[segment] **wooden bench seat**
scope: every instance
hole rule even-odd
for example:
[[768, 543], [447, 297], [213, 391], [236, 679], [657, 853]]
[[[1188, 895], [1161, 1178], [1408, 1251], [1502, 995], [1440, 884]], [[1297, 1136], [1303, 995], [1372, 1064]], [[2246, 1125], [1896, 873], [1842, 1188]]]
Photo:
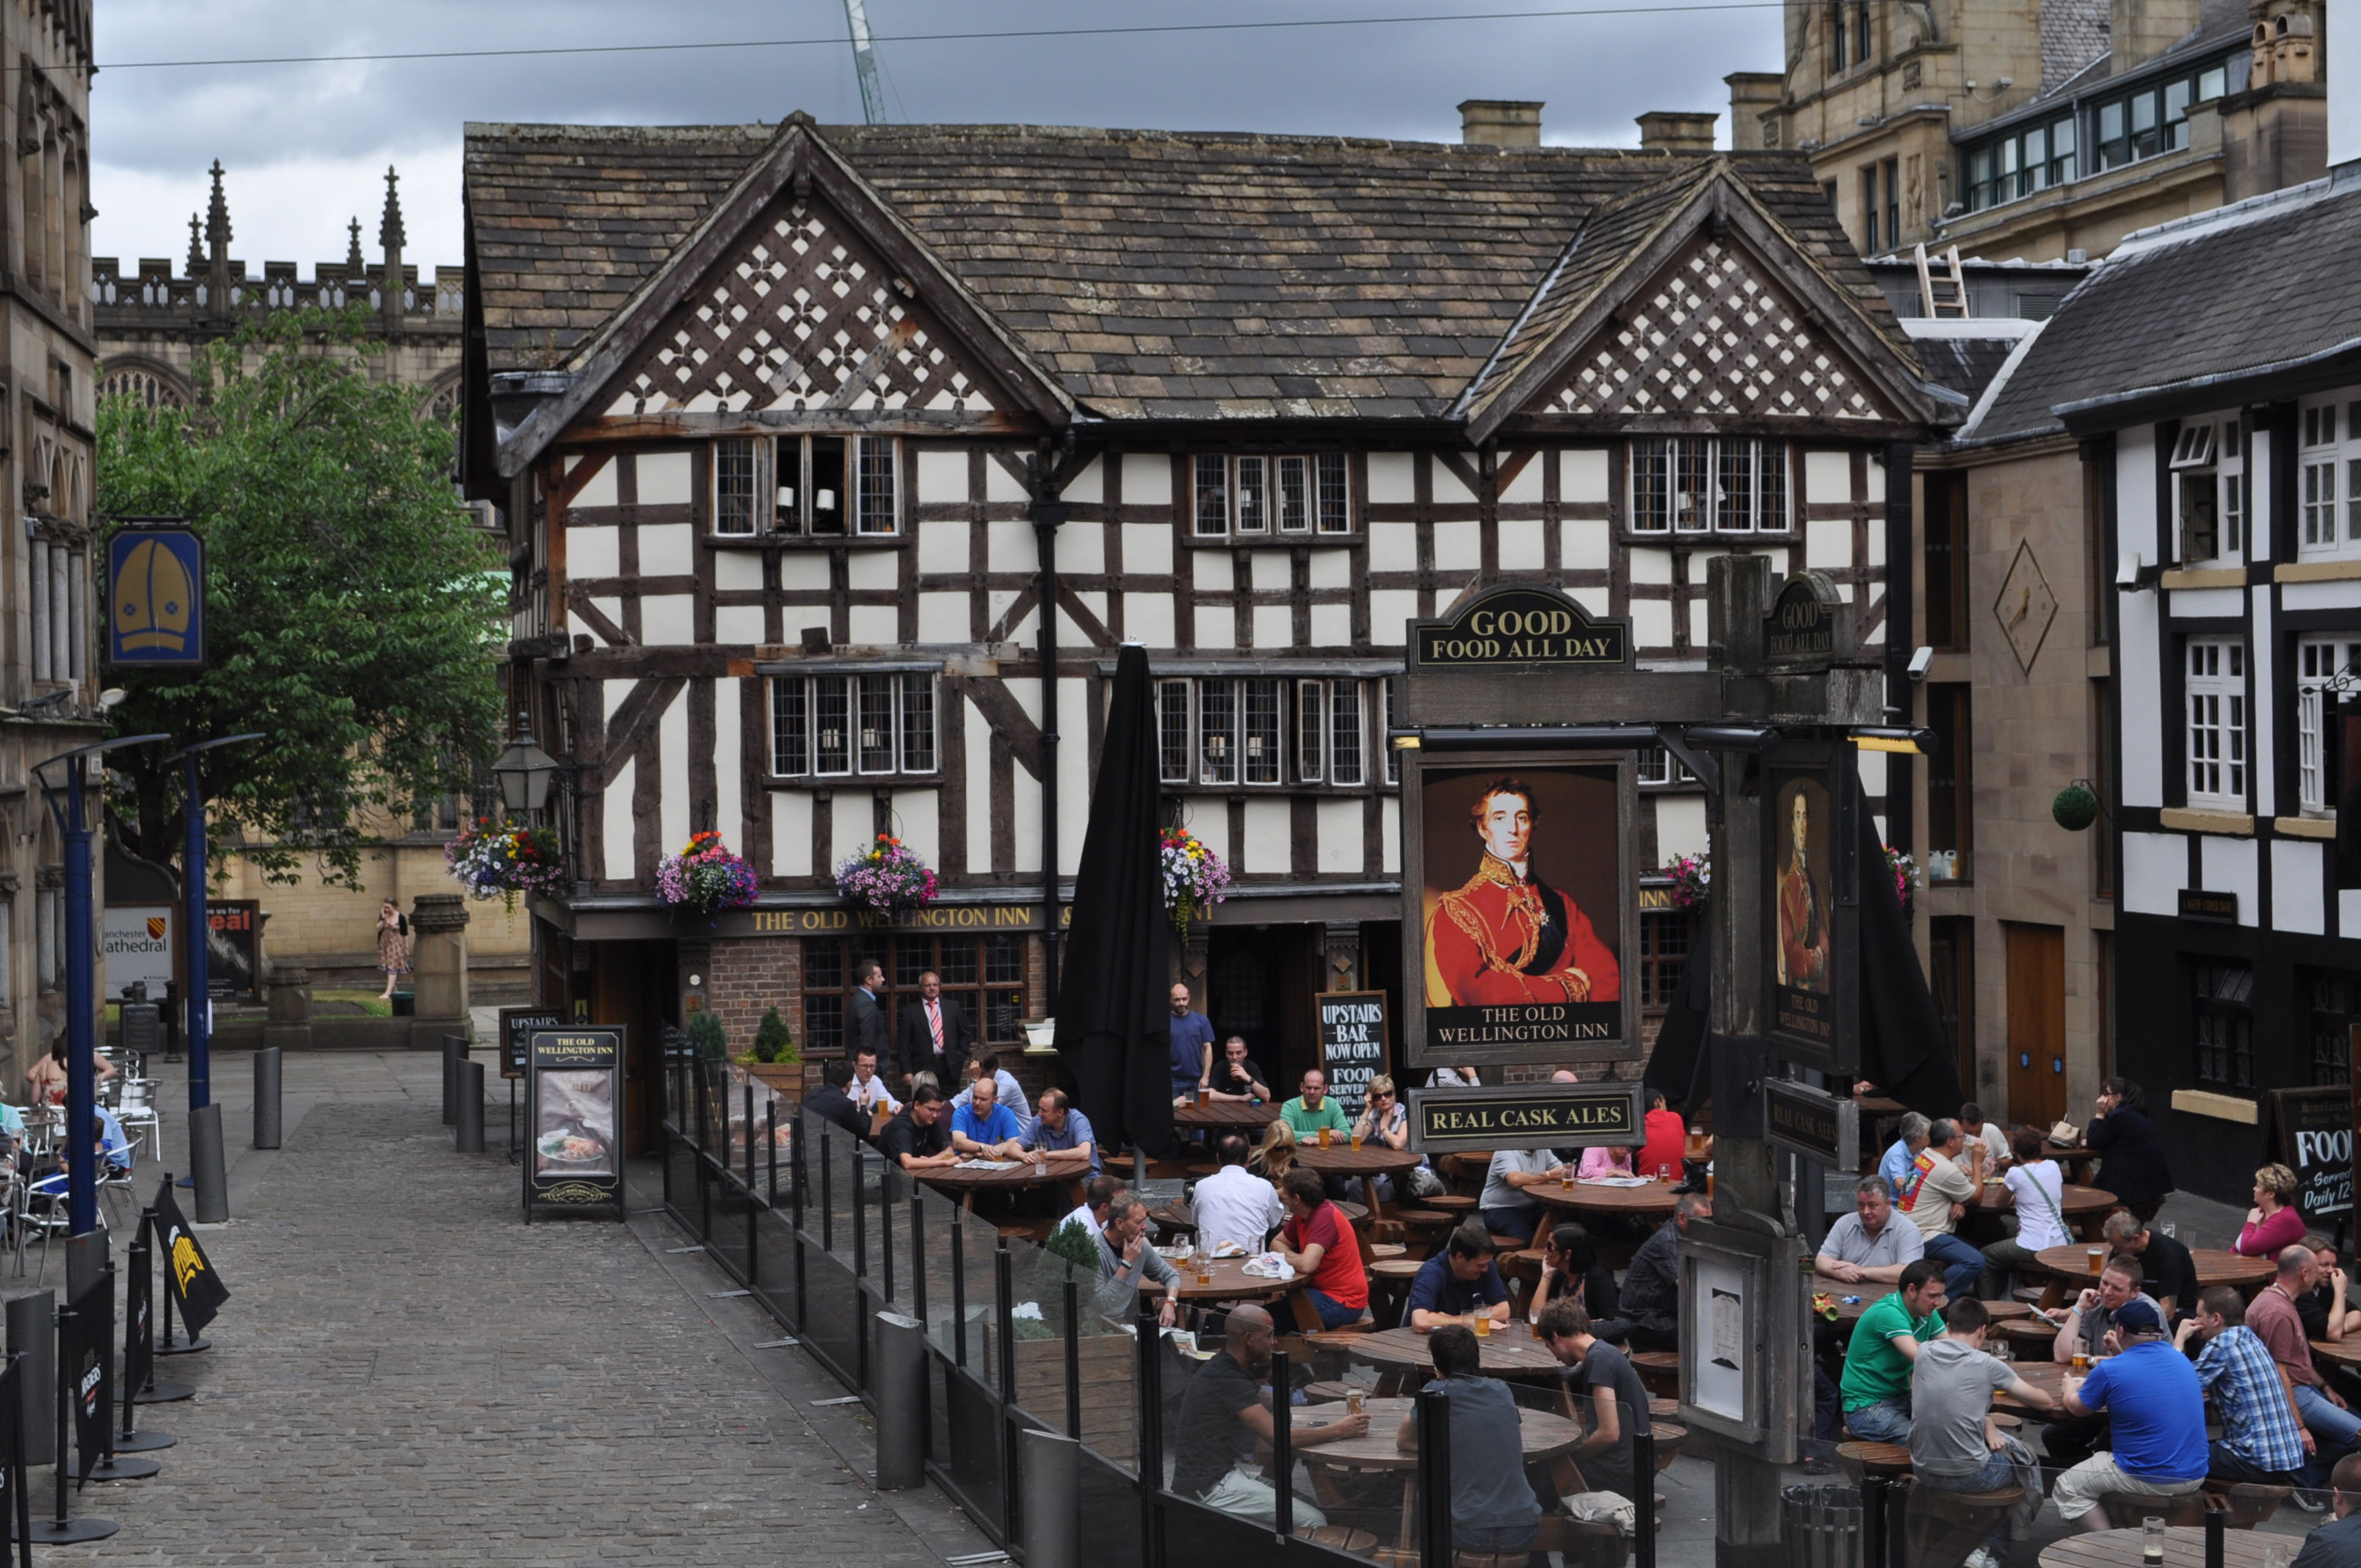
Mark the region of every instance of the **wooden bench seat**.
[[1675, 1399], [1678, 1397], [1679, 1360], [1675, 1352], [1631, 1352], [1629, 1360], [1651, 1395]]
[[2224, 1482], [2209, 1479], [2202, 1488], [2206, 1497], [2226, 1510], [2228, 1528], [2250, 1530], [2272, 1518], [2280, 1507], [2292, 1494], [2293, 1488], [2287, 1486]]
[[2183, 1495], [2165, 1497], [2103, 1493], [2099, 1499], [2112, 1528], [2138, 1528], [2146, 1518], [2161, 1518], [2168, 1526], [2202, 1526], [2205, 1520], [2206, 1504], [2202, 1487]]
[[1909, 1450], [1905, 1445], [1855, 1439], [1839, 1444], [1835, 1454], [1838, 1469], [1857, 1484], [1870, 1475], [1896, 1478], [1913, 1475]]
[[1910, 1568], [1955, 1568], [2004, 1523], [2024, 1497], [2021, 1488], [2013, 1486], [1981, 1494], [1956, 1493], [1920, 1486], [1911, 1488], [1905, 1511], [1905, 1543]]

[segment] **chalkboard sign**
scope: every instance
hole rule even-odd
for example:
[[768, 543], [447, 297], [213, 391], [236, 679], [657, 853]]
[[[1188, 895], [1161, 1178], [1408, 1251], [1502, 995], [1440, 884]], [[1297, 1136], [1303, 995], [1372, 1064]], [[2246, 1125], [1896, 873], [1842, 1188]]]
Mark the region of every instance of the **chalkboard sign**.
[[2299, 1182], [2297, 1206], [2312, 1222], [2350, 1213], [2353, 1192], [2353, 1139], [2352, 1092], [2349, 1087], [2316, 1087], [2270, 1091], [2277, 1158], [2295, 1172]]
[[563, 1013], [555, 1008], [504, 1007], [498, 1010], [501, 1076], [505, 1079], [522, 1079], [526, 1074], [531, 1034], [535, 1030], [560, 1029], [567, 1025]]
[[1317, 997], [1319, 1034], [1323, 1069], [1331, 1093], [1347, 1116], [1357, 1116], [1364, 1106], [1369, 1080], [1387, 1071], [1389, 1036], [1385, 993], [1381, 992], [1325, 992]]
[[625, 1192], [620, 1119], [625, 1034], [620, 1028], [535, 1029], [530, 1036], [525, 1190], [526, 1220], [538, 1206], [607, 1212], [621, 1219]]

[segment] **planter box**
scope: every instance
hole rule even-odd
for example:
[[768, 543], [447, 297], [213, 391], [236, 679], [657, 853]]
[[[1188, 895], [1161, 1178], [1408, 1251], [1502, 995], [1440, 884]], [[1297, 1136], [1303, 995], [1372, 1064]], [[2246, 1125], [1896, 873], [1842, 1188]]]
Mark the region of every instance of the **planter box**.
[[[1084, 1336], [1079, 1343], [1083, 1445], [1105, 1459], [1128, 1468], [1137, 1463], [1137, 1424], [1134, 1380], [1136, 1341], [1126, 1333]], [[1016, 1341], [1016, 1393], [1018, 1406], [1056, 1431], [1066, 1430], [1065, 1346], [1061, 1338]]]
[[754, 1062], [741, 1064], [747, 1073], [774, 1091], [780, 1098], [791, 1105], [799, 1103], [805, 1089], [807, 1063], [765, 1063]]

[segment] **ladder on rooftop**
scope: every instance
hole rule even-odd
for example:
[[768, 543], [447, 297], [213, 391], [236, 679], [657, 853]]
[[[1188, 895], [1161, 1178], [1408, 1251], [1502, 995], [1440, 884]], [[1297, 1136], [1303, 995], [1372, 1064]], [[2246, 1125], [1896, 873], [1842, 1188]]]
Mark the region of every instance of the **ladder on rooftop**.
[[1957, 245], [1949, 246], [1938, 264], [1932, 264], [1923, 241], [1915, 247], [1915, 252], [1923, 316], [1931, 319], [1949, 313], [1964, 320], [1971, 314]]

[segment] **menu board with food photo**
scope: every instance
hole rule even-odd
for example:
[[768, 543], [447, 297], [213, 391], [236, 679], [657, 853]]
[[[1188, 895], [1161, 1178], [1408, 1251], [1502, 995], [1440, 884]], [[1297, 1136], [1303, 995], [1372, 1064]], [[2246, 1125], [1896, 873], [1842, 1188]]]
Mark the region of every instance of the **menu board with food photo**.
[[574, 1210], [610, 1209], [620, 1217], [624, 1199], [619, 1117], [624, 1032], [617, 1028], [535, 1030], [530, 1040], [530, 1144], [525, 1198], [528, 1220], [536, 1206]]

